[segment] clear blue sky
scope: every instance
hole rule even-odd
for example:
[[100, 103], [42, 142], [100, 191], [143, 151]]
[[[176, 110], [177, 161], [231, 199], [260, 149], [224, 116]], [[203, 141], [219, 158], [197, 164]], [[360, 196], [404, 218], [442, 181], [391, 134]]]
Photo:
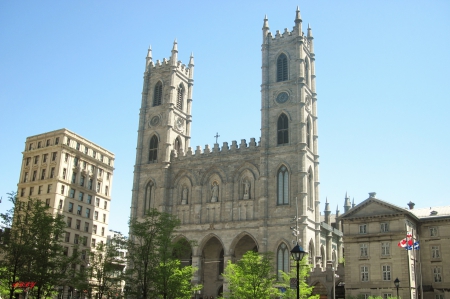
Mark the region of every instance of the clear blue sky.
[[8, 206], [5, 202], [6, 193], [17, 188], [24, 144], [27, 136], [62, 128], [67, 128], [114, 152], [116, 157], [109, 228], [127, 232], [143, 74], [147, 49], [151, 44], [154, 60], [168, 58], [175, 37], [178, 41], [179, 59], [188, 64], [190, 52], [194, 53], [195, 65], [192, 137], [191, 146], [213, 144], [216, 131], [220, 134], [219, 143], [260, 137], [261, 30], [265, 13], [272, 32], [294, 27], [295, 7], [300, 6], [304, 29], [311, 24], [315, 40], [320, 168], [320, 197], [322, 210], [327, 196], [333, 211], [338, 204], [342, 213], [345, 191], [358, 203], [367, 198], [368, 192], [376, 191], [379, 198], [404, 207], [411, 200], [419, 207], [448, 205], [450, 135], [449, 131], [450, 91], [450, 1], [220, 1], [6, 1], [0, 1], [0, 95], [0, 139], [3, 143], [0, 158], [0, 195], [4, 198], [0, 211], [4, 211]]

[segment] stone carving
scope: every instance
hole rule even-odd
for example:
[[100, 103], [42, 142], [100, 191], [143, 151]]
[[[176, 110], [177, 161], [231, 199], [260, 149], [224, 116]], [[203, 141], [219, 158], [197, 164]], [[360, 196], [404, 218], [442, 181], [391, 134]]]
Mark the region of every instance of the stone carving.
[[246, 178], [243, 182], [243, 183], [244, 188], [243, 199], [250, 199], [250, 183]]
[[182, 199], [181, 204], [185, 205], [186, 204], [188, 203], [188, 189], [185, 187], [183, 187], [182, 194]]
[[212, 186], [211, 193], [212, 193], [211, 202], [217, 202], [218, 200], [218, 198], [219, 186], [217, 182], [214, 182]]

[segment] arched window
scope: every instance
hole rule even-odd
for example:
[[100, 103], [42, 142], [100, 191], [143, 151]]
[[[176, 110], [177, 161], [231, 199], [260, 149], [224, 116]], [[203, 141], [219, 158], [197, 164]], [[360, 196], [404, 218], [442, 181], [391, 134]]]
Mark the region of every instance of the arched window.
[[307, 190], [308, 202], [308, 206], [309, 208], [313, 209], [313, 176], [312, 171], [310, 168], [308, 172], [307, 183]]
[[280, 54], [277, 60], [277, 82], [284, 81], [288, 80], [288, 69], [287, 58], [285, 54]]
[[183, 104], [184, 92], [184, 88], [183, 84], [180, 84], [177, 90], [177, 98], [176, 107], [181, 110], [183, 109]]
[[284, 205], [289, 204], [289, 174], [286, 167], [282, 166], [279, 170], [278, 172], [277, 185], [278, 191], [278, 195], [277, 204], [280, 205]]
[[149, 163], [157, 162], [158, 143], [158, 139], [156, 135], [155, 135], [151, 138], [150, 142], [149, 153]]
[[305, 74], [305, 79], [306, 85], [310, 86], [310, 78], [309, 71], [310, 73], [309, 60], [307, 59], [305, 59], [305, 70], [304, 68], [305, 73], [304, 76]]
[[289, 141], [288, 132], [289, 134], [288, 127], [288, 119], [286, 115], [285, 114], [281, 114], [278, 119], [277, 126], [277, 144], [287, 144]]
[[311, 239], [309, 246], [308, 255], [308, 261], [310, 265], [313, 265], [314, 263], [314, 255], [315, 257], [314, 250], [314, 245]]
[[154, 184], [153, 182], [149, 182], [146, 187], [145, 191], [144, 204], [143, 214], [144, 216], [149, 209], [150, 209], [151, 205], [151, 200], [154, 188]]
[[311, 123], [310, 118], [307, 119], [306, 130], [306, 139], [307, 147], [312, 150], [311, 143]]
[[153, 104], [153, 106], [157, 106], [161, 105], [162, 101], [162, 85], [161, 81], [157, 81], [159, 82], [155, 85], [154, 93]]
[[281, 280], [282, 278], [280, 271], [282, 271], [286, 273], [289, 273], [289, 264], [290, 252], [287, 247], [285, 243], [283, 243], [278, 247], [277, 254], [277, 268], [278, 280]]
[[181, 146], [181, 141], [179, 137], [175, 139], [174, 148], [178, 155], [180, 154]]

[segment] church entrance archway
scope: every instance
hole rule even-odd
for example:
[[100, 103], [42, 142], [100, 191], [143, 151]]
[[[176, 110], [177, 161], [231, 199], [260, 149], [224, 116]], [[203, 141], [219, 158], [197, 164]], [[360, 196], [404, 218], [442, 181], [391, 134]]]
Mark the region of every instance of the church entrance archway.
[[234, 262], [236, 262], [241, 259], [244, 254], [248, 251], [251, 251], [258, 252], [258, 248], [257, 244], [253, 238], [249, 235], [247, 234], [243, 234], [245, 235], [238, 236], [234, 243], [235, 243], [234, 250], [234, 258], [235, 258]]
[[202, 292], [206, 298], [210, 298], [212, 296], [216, 299], [218, 292], [219, 288], [223, 286], [223, 278], [222, 274], [224, 270], [224, 249], [221, 242], [219, 241], [217, 237], [213, 236], [207, 241], [203, 247], [202, 251], [201, 272], [201, 278], [203, 286]]
[[175, 240], [173, 252], [173, 256], [180, 260], [181, 264], [181, 266], [188, 266], [192, 265], [192, 248], [190, 243], [183, 237], [181, 239]]

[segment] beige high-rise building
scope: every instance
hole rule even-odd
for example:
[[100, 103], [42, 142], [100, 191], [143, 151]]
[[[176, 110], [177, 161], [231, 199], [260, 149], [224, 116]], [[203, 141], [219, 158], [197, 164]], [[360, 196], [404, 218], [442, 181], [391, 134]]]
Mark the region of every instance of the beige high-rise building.
[[[186, 256], [181, 258], [199, 268], [194, 277], [194, 283], [203, 284], [201, 298], [215, 298], [226, 289], [222, 274], [228, 261], [238, 261], [246, 251], [275, 252], [274, 268], [278, 271], [289, 271], [291, 267], [290, 252], [298, 238], [300, 244], [309, 254], [307, 258], [316, 268], [316, 273], [322, 273], [328, 260], [336, 263], [342, 255], [342, 233], [332, 225], [330, 208], [327, 204], [324, 220], [320, 214], [317, 103], [314, 40], [311, 28], [307, 27], [305, 34], [299, 8], [288, 18], [294, 20], [292, 30], [270, 32], [268, 18], [262, 19], [262, 65], [261, 106], [247, 113], [261, 113], [261, 137], [248, 140], [226, 142], [203, 148], [190, 146], [193, 102], [194, 60], [192, 55], [187, 65], [178, 60], [178, 44], [174, 42], [170, 58], [153, 61], [151, 48], [147, 54], [138, 131], [138, 139], [131, 210], [131, 217], [142, 218], [150, 207], [179, 216], [181, 223], [177, 240], [186, 243]], [[332, 280], [310, 279], [325, 296], [330, 293]], [[298, 226], [292, 220], [298, 212]], [[190, 247], [188, 241], [194, 241], [194, 246]], [[214, 107], [214, 97], [210, 105]], [[228, 116], [228, 121], [236, 121]]]
[[[55, 131], [27, 137], [24, 150], [19, 183], [18, 184], [18, 197], [23, 199], [28, 197], [40, 199], [56, 213], [64, 214], [67, 225], [66, 233], [63, 242], [66, 249], [66, 254], [71, 255], [71, 251], [74, 244], [78, 244], [82, 254], [82, 258], [87, 258], [87, 252], [101, 242], [106, 242], [107, 238], [115, 155], [98, 145], [66, 129], [61, 129]], [[76, 291], [67, 285], [61, 292], [72, 294]]]

